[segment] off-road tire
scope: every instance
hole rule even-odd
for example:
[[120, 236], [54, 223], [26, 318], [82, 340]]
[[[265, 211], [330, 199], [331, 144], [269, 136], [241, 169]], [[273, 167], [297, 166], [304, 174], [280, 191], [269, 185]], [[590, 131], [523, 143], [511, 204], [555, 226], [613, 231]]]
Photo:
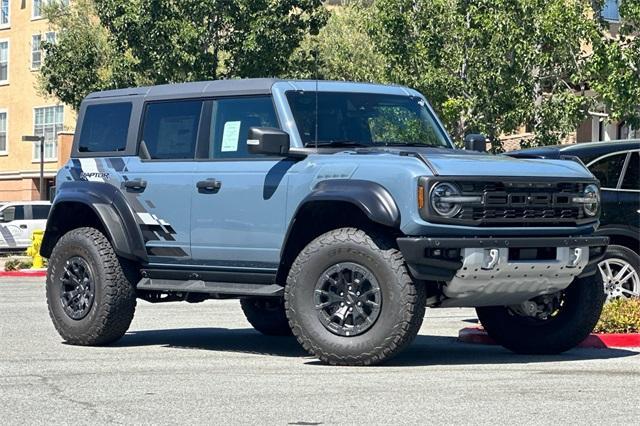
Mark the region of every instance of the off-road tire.
[[490, 337], [506, 348], [514, 352], [522, 354], [558, 354], [573, 348], [584, 340], [592, 331], [600, 317], [605, 298], [602, 281], [601, 274], [597, 272], [590, 276], [582, 278], [576, 278], [565, 291], [564, 303], [556, 317], [545, 321], [536, 321], [531, 318], [521, 317], [511, 313], [507, 307], [484, 307], [476, 308], [477, 315], [482, 325]]
[[241, 306], [247, 320], [256, 330], [263, 334], [271, 336], [290, 336], [292, 333], [285, 312], [283, 298], [246, 298], [240, 300]]
[[[136, 304], [136, 296], [134, 287], [125, 274], [121, 263], [108, 240], [98, 229], [83, 227], [67, 232], [57, 243], [49, 260], [49, 269], [46, 281], [47, 302], [50, 316], [57, 331], [68, 344], [88, 346], [109, 344], [122, 337], [126, 332], [133, 318]], [[95, 284], [95, 294], [91, 309], [84, 318], [75, 321], [64, 311], [60, 296], [61, 280], [67, 260], [75, 256], [80, 257], [86, 261], [92, 270]]]
[[[424, 318], [426, 302], [426, 291], [423, 285], [414, 283], [407, 270], [403, 257], [392, 239], [377, 235], [368, 234], [361, 230], [353, 228], [341, 228], [325, 233], [311, 242], [301, 251], [290, 269], [285, 290], [285, 303], [286, 313], [293, 333], [304, 348], [323, 362], [334, 365], [351, 365], [355, 366], [379, 364], [395, 356], [411, 343], [417, 334]], [[367, 267], [374, 275], [380, 286], [382, 301], [379, 315], [373, 325], [361, 334], [351, 337], [334, 334], [323, 325], [316, 312], [313, 297], [315, 285], [321, 274], [331, 266], [343, 262], [354, 262]]]

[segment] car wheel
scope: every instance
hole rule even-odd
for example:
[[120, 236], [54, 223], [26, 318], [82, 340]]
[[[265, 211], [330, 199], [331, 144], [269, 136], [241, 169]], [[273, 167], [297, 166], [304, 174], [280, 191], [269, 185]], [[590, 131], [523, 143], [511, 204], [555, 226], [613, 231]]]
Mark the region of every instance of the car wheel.
[[280, 336], [290, 336], [292, 333], [285, 312], [283, 298], [247, 298], [241, 300], [241, 307], [248, 321], [256, 330], [265, 335]]
[[480, 307], [476, 309], [479, 320], [489, 336], [505, 347], [517, 353], [528, 354], [556, 354], [569, 350], [583, 341], [592, 331], [600, 316], [605, 299], [600, 274], [596, 273], [591, 276], [582, 278], [576, 278], [568, 288], [555, 294], [541, 296], [517, 306]]
[[125, 334], [133, 318], [136, 304], [136, 296], [134, 287], [125, 274], [125, 269], [116, 255], [108, 239], [97, 229], [84, 227], [72, 230], [64, 235], [57, 243], [49, 260], [49, 267], [46, 283], [47, 302], [51, 319], [58, 332], [66, 342], [77, 345], [101, 345], [113, 342]]
[[607, 248], [604, 259], [598, 265], [603, 280], [605, 292], [608, 300], [619, 298], [623, 298], [640, 297], [640, 256], [625, 246], [611, 245]]
[[400, 352], [413, 341], [421, 325], [425, 313], [426, 295], [424, 286], [415, 284], [410, 277], [401, 254], [390, 239], [368, 234], [361, 230], [353, 228], [343, 228], [331, 231], [320, 236], [303, 249], [294, 262], [289, 273], [285, 290], [285, 302], [286, 312], [292, 331], [304, 348], [324, 362], [335, 365], [370, 365], [384, 362]]

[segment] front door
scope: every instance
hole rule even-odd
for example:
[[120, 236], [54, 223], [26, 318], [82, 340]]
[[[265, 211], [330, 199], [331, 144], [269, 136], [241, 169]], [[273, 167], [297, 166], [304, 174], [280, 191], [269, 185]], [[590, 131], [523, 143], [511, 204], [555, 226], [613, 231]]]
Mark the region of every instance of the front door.
[[2, 210], [3, 218], [0, 224], [0, 248], [9, 249], [26, 247], [30, 245], [29, 223], [26, 210], [24, 205], [12, 205], [6, 207]]
[[203, 101], [199, 100], [148, 103], [145, 108], [139, 151], [139, 157], [129, 158], [123, 171], [123, 190], [138, 217], [150, 263], [156, 265], [191, 264], [190, 235], [190, 217], [193, 173], [195, 169], [195, 156], [201, 112]]
[[[618, 194], [620, 204], [620, 208], [624, 217], [624, 222], [629, 228], [631, 232], [637, 234], [640, 224], [640, 152], [631, 152], [626, 170], [622, 180]], [[637, 252], [640, 252], [640, 247], [636, 247]]]
[[227, 270], [239, 269], [266, 272], [275, 270], [279, 262], [280, 249], [285, 233], [285, 223], [287, 172], [294, 162], [284, 159], [252, 154], [248, 152], [246, 142], [249, 127], [279, 127], [271, 96], [253, 97], [225, 98], [212, 101], [207, 108], [210, 112], [208, 160], [199, 162], [192, 185], [193, 197], [191, 220], [191, 246], [194, 263]]

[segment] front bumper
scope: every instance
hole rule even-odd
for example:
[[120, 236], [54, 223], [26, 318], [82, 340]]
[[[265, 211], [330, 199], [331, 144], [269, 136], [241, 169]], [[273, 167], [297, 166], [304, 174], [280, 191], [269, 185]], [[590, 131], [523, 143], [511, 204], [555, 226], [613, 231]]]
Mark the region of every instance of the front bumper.
[[[609, 242], [609, 237], [536, 237], [524, 238], [520, 237], [506, 238], [439, 238], [417, 237], [401, 237], [396, 240], [413, 277], [420, 280], [439, 281], [450, 281], [463, 266], [464, 256], [464, 249], [538, 249], [542, 250], [552, 248], [588, 248], [588, 260], [585, 267], [581, 270], [580, 277], [591, 275], [597, 270], [597, 264], [602, 258]], [[506, 250], [499, 250], [502, 254]], [[545, 263], [544, 259], [538, 262]]]

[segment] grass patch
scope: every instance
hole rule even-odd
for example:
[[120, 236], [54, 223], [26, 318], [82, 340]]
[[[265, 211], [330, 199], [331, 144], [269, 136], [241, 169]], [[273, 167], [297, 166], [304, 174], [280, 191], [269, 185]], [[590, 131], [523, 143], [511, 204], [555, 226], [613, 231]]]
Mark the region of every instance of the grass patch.
[[640, 299], [636, 298], [624, 299], [620, 298], [611, 301], [604, 306], [601, 317], [594, 330], [597, 333], [640, 333]]

